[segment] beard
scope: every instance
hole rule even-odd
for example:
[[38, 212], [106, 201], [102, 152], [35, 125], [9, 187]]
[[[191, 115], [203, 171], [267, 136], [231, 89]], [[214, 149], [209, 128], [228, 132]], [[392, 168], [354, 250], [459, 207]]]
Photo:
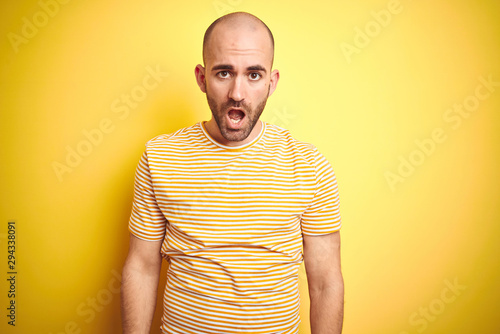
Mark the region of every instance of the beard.
[[[229, 141], [241, 141], [246, 139], [250, 134], [260, 117], [266, 105], [268, 96], [267, 96], [261, 101], [253, 109], [244, 102], [238, 102], [231, 99], [218, 105], [214, 98], [213, 100], [207, 90], [206, 97], [213, 116], [223, 137]], [[231, 108], [240, 108], [244, 110], [245, 116], [241, 121], [245, 122], [241, 128], [236, 130], [229, 127], [226, 115]]]

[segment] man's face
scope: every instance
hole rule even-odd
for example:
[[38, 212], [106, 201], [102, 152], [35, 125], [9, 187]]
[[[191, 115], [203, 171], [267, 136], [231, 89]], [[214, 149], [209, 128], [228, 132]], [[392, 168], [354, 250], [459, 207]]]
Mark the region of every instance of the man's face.
[[277, 76], [277, 71], [271, 73], [273, 52], [267, 32], [263, 29], [251, 30], [243, 28], [233, 29], [228, 29], [223, 26], [217, 26], [213, 31], [207, 51], [204, 78], [205, 89], [208, 103], [221, 134], [227, 141], [238, 142], [245, 140], [250, 134], [263, 111], [268, 98], [275, 87], [273, 75]]

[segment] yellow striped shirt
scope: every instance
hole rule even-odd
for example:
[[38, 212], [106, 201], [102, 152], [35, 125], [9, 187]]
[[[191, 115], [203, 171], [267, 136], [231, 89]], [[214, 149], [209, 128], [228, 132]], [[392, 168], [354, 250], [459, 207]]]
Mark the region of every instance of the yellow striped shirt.
[[340, 229], [339, 199], [335, 175], [329, 163], [314, 146], [294, 139], [287, 130], [264, 122], [260, 134], [250, 143], [236, 147], [225, 146], [215, 141], [206, 131], [204, 121], [170, 134], [158, 136], [149, 141], [137, 167], [134, 188], [134, 201], [129, 226], [130, 233], [141, 239], [156, 241], [163, 240], [161, 252], [169, 263], [163, 303], [162, 331], [166, 333], [298, 333], [299, 313], [298, 270], [302, 259], [302, 234], [315, 235], [331, 233]]

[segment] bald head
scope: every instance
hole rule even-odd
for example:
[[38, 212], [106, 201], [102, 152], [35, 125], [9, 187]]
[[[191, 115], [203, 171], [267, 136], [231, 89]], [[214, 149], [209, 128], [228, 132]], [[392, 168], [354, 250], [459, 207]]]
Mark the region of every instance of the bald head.
[[213, 35], [227, 31], [237, 31], [235, 30], [246, 31], [249, 33], [255, 33], [264, 32], [267, 34], [272, 56], [271, 65], [274, 57], [274, 39], [272, 33], [265, 23], [255, 16], [245, 12], [235, 12], [223, 16], [214, 21], [208, 28], [205, 33], [203, 43], [203, 59], [205, 66], [207, 63], [207, 59], [210, 54], [211, 43], [213, 39]]

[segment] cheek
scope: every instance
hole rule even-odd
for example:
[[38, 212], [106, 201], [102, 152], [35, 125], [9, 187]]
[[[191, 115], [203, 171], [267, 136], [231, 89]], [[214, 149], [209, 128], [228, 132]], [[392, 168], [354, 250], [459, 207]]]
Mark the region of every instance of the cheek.
[[206, 85], [207, 91], [207, 93], [211, 95], [213, 98], [218, 99], [222, 98], [226, 96], [227, 96], [227, 90], [224, 85], [219, 84], [221, 83], [215, 82], [208, 82], [207, 87]]
[[269, 84], [265, 83], [267, 84], [262, 85], [262, 87], [258, 87], [260, 88], [254, 92], [253, 96], [253, 100], [256, 101], [261, 101], [267, 98], [269, 94], [270, 88]]

